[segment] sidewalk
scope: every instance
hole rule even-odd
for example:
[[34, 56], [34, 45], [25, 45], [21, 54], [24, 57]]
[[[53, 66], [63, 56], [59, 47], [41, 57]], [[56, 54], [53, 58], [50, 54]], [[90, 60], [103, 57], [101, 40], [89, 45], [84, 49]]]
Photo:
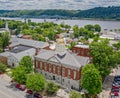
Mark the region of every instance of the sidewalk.
[[9, 82], [11, 81], [11, 79], [8, 75], [4, 74], [1, 74], [0, 77], [2, 79]]

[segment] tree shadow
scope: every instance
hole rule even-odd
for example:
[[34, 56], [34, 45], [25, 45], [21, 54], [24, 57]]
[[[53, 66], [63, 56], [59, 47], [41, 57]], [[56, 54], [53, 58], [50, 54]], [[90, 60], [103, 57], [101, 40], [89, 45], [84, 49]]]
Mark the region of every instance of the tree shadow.
[[14, 91], [21, 91], [15, 87], [15, 84], [11, 83], [7, 85], [6, 86], [6, 87]]

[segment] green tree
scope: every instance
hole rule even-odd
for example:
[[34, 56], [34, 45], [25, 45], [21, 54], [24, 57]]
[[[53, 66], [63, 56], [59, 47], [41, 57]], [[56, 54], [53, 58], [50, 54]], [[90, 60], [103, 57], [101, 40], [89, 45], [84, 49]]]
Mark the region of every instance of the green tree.
[[0, 36], [0, 54], [2, 51], [2, 38]]
[[75, 42], [71, 42], [69, 46], [68, 47], [71, 51], [72, 49], [76, 44]]
[[100, 25], [96, 24], [95, 23], [94, 28], [96, 32], [100, 32], [101, 30], [101, 29]]
[[27, 67], [26, 68], [27, 73], [31, 73], [29, 72], [33, 71], [33, 61], [31, 57], [29, 56], [24, 56], [21, 60], [19, 64], [20, 65], [25, 66], [23, 67]]
[[118, 51], [120, 48], [120, 41], [117, 43], [113, 44], [113, 45]]
[[89, 31], [94, 31], [94, 26], [90, 24], [86, 25], [83, 27]]
[[79, 33], [79, 28], [76, 24], [74, 27], [73, 25], [74, 37], [77, 38], [78, 38], [80, 34]]
[[95, 66], [100, 72], [100, 73], [103, 78], [110, 73], [111, 68], [113, 67], [115, 63], [110, 63], [111, 58], [115, 59], [117, 58], [113, 58], [112, 54], [113, 55], [114, 54], [113, 49], [112, 47], [108, 45], [109, 43], [109, 41], [107, 40], [103, 40], [100, 42], [94, 42], [90, 44], [90, 51], [93, 58], [93, 60], [92, 61]]
[[51, 81], [51, 83], [50, 81], [47, 85], [47, 91], [49, 94], [53, 94], [57, 92], [59, 90], [59, 86], [55, 84], [55, 83]]
[[0, 28], [4, 28], [5, 26], [5, 20], [0, 20]]
[[69, 97], [70, 98], [82, 98], [81, 94], [76, 91], [71, 91]]
[[5, 72], [5, 71], [7, 67], [8, 66], [0, 62], [0, 74], [1, 72]]
[[26, 82], [27, 78], [27, 76], [26, 67], [20, 65], [16, 67], [12, 70], [12, 76], [13, 80], [17, 81], [19, 83], [24, 84]]
[[26, 85], [27, 87], [28, 88], [35, 92], [43, 91], [45, 89], [46, 81], [44, 77], [40, 74], [32, 74], [28, 76], [27, 79]]
[[1, 35], [2, 47], [3, 53], [4, 51], [4, 50], [6, 47], [7, 45], [8, 47], [9, 43], [10, 37], [8, 32], [6, 32]]
[[82, 72], [82, 76], [81, 83], [82, 89], [83, 87], [86, 91], [87, 89], [88, 94], [92, 97], [90, 98], [93, 98], [102, 91], [102, 79], [100, 75], [98, 70], [95, 68], [93, 64], [90, 64], [86, 65], [84, 68], [83, 66]]

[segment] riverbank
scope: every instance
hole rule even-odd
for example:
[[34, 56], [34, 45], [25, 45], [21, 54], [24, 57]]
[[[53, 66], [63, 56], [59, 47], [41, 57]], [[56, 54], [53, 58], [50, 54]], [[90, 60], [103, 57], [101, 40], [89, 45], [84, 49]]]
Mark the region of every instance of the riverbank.
[[[63, 23], [67, 24], [71, 26], [78, 25], [79, 27], [83, 27], [88, 24], [95, 25], [95, 24], [99, 24], [101, 26], [102, 30], [106, 29], [106, 30], [110, 31], [108, 30], [112, 30], [112, 31], [116, 29], [120, 29], [120, 21], [114, 21], [110, 20], [112, 21], [107, 20], [103, 20], [95, 19], [97, 20], [87, 18], [86, 20], [86, 18], [82, 19], [47, 19], [33, 18], [29, 18], [27, 19], [31, 19], [32, 22], [38, 22], [36, 23], [46, 22], [44, 21], [49, 22], [53, 22], [57, 24], [59, 24]], [[16, 18], [11, 17], [13, 18], [7, 17], [0, 17], [0, 19], [10, 20], [23, 21], [24, 23], [25, 19], [23, 18], [16, 17]]]

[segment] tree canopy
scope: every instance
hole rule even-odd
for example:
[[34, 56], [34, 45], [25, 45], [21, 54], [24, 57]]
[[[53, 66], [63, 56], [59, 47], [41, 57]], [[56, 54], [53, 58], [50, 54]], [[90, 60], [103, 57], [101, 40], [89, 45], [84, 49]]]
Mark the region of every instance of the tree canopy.
[[57, 86], [54, 82], [50, 81], [49, 83], [48, 81], [47, 87], [47, 91], [49, 94], [53, 94], [57, 92], [59, 89], [58, 84]]
[[86, 65], [84, 68], [83, 66], [82, 72], [82, 76], [81, 83], [82, 89], [83, 87], [86, 91], [87, 89], [88, 94], [90, 94], [90, 96], [94, 96], [101, 92], [102, 90], [102, 80], [101, 75], [100, 75], [98, 70], [95, 68], [93, 64], [90, 64]]
[[118, 51], [120, 48], [120, 41], [117, 43], [113, 44], [113, 45]]
[[117, 58], [114, 53], [113, 49], [110, 45], [109, 47], [109, 40], [105, 39], [106, 40], [103, 40], [99, 42], [94, 42], [90, 44], [90, 50], [91, 54], [93, 57], [92, 61], [95, 66], [100, 72], [101, 76], [104, 77], [109, 74], [112, 67], [116, 65], [116, 62], [110, 62], [112, 61], [110, 60], [115, 61], [116, 57]]
[[12, 76], [13, 80], [17, 81], [17, 82], [22, 84], [26, 83], [27, 75], [26, 68], [23, 66], [20, 65], [16, 67], [12, 70]]
[[69, 18], [85, 18], [89, 19], [87, 18], [98, 19], [110, 19], [119, 20], [120, 18], [120, 6], [111, 6], [107, 7], [96, 7], [91, 9], [85, 10], [66, 10], [58, 9], [60, 10], [56, 9], [40, 10], [0, 10], [0, 16], [3, 17], [18, 17], [31, 18], [29, 17], [34, 18], [55, 18], [53, 19], [58, 18], [58, 19], [61, 18], [66, 18], [64, 19]]
[[37, 92], [41, 91], [45, 89], [46, 81], [44, 77], [40, 74], [39, 73], [37, 74], [32, 74], [27, 77], [27, 81], [26, 84], [27, 88], [31, 89], [33, 91]]
[[33, 72], [33, 61], [31, 57], [29, 56], [24, 56], [21, 60], [19, 64], [20, 65], [24, 66], [25, 67], [27, 72], [30, 73], [32, 70]]
[[10, 38], [9, 34], [10, 33], [7, 32], [3, 33], [0, 35], [1, 45], [3, 52], [6, 47], [7, 46], [8, 46]]
[[69, 97], [70, 98], [82, 98], [81, 94], [76, 91], [71, 91]]
[[7, 67], [8, 66], [0, 62], [0, 74], [1, 72], [5, 72], [5, 71]]

